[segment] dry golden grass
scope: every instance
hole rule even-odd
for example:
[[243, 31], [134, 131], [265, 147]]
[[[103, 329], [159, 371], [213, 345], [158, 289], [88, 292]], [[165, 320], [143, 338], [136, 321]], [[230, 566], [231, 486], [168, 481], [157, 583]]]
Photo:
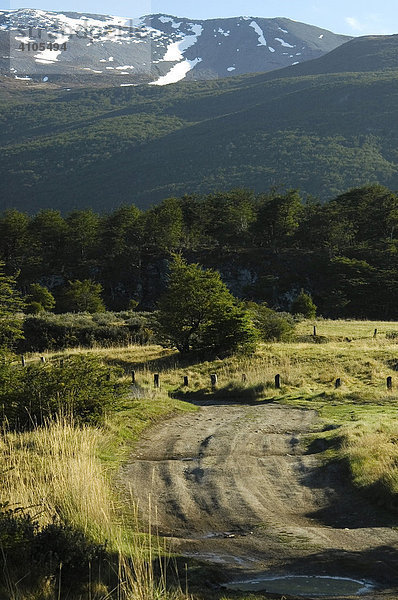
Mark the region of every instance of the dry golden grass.
[[77, 428], [70, 420], [62, 418], [27, 433], [4, 433], [0, 438], [0, 464], [2, 468], [2, 484], [0, 490], [0, 502], [10, 502], [10, 508], [22, 507], [31, 513], [41, 526], [51, 523], [54, 518], [60, 522], [69, 524], [83, 532], [91, 540], [102, 543], [106, 540], [115, 542], [117, 534], [114, 528], [115, 516], [114, 497], [104, 470], [96, 456], [101, 436], [100, 430], [89, 427]]
[[347, 427], [344, 433], [344, 442], [342, 448], [342, 454], [349, 462], [354, 483], [359, 487], [366, 488], [377, 487], [379, 495], [385, 492], [392, 497], [398, 495], [398, 426], [395, 422], [384, 421], [377, 423], [371, 423], [363, 422], [351, 427]]

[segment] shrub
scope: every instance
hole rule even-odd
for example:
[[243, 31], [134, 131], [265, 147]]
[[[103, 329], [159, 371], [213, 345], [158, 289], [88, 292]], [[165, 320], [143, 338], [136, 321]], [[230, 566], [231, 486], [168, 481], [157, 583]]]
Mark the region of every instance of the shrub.
[[[42, 423], [58, 414], [72, 414], [77, 423], [99, 424], [110, 405], [124, 392], [124, 387], [112, 378], [110, 369], [104, 366], [98, 358], [92, 356], [78, 355], [65, 360], [63, 366], [50, 363], [30, 365], [24, 368], [16, 368], [7, 361], [1, 366], [0, 379], [2, 386], [0, 392], [0, 405], [2, 409], [2, 418], [11, 429], [25, 430]], [[117, 374], [117, 369], [112, 369], [113, 375]]]
[[[0, 569], [16, 580], [20, 579], [29, 591], [39, 586], [41, 578], [57, 577], [62, 567], [62, 578], [65, 583], [65, 575], [71, 584], [82, 584], [90, 564], [97, 563], [107, 557], [106, 546], [89, 540], [83, 532], [67, 524], [54, 522], [40, 528], [38, 522], [22, 507], [12, 508], [6, 503], [0, 505]], [[20, 585], [17, 589], [21, 592]]]
[[149, 313], [136, 313], [126, 312], [120, 313], [107, 312], [98, 314], [78, 313], [67, 313], [58, 315], [49, 313], [26, 317], [23, 326], [24, 340], [20, 345], [20, 350], [25, 351], [61, 350], [81, 346], [83, 347], [125, 345], [132, 343], [144, 344], [149, 342], [153, 336], [153, 324]]
[[285, 341], [291, 338], [294, 328], [294, 320], [292, 316], [287, 313], [279, 313], [269, 308], [265, 303], [261, 304], [251, 302], [247, 304], [255, 326], [259, 334], [260, 339], [264, 341]]
[[39, 284], [35, 283], [30, 285], [29, 290], [30, 293], [26, 300], [27, 300], [26, 308], [26, 312], [30, 314], [37, 314], [43, 311], [50, 311], [54, 308], [55, 304], [55, 299], [52, 293], [45, 287]]
[[386, 332], [386, 338], [390, 340], [397, 341], [398, 341], [398, 331], [391, 330]]
[[301, 290], [300, 294], [294, 299], [291, 306], [291, 310], [292, 314], [299, 314], [305, 317], [310, 319], [315, 317], [317, 308], [312, 299], [310, 295]]

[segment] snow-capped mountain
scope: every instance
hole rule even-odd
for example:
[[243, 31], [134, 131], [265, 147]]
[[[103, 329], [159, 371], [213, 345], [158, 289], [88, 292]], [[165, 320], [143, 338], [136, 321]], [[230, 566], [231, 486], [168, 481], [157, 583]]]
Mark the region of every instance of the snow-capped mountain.
[[17, 79], [41, 79], [79, 81], [95, 78], [115, 81], [121, 85], [144, 83], [163, 85], [184, 79], [197, 80], [210, 79], [247, 73], [271, 71], [322, 56], [350, 39], [323, 29], [284, 18], [264, 18], [242, 17], [202, 20], [195, 20], [160, 14], [145, 16], [138, 19], [67, 12], [52, 12], [34, 9], [0, 10], [0, 72]]

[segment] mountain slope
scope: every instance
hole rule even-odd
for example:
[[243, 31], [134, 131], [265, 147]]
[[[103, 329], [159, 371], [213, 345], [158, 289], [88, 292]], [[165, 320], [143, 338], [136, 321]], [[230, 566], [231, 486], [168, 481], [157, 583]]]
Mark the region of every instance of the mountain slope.
[[356, 38], [349, 41], [343, 46], [337, 48], [316, 60], [309, 61], [304, 64], [295, 65], [294, 67], [284, 69], [283, 73], [279, 72], [270, 74], [269, 79], [275, 75], [277, 77], [285, 77], [334, 73], [367, 72], [387, 70], [398, 68], [398, 35], [390, 35], [386, 36], [365, 36]]
[[[3, 98], [0, 108], [0, 168], [4, 175], [0, 182], [0, 207], [14, 206], [32, 211], [42, 207], [57, 207], [67, 210], [73, 207], [93, 206], [101, 211], [128, 201], [144, 207], [172, 194], [199, 193], [246, 185], [261, 192], [273, 185], [293, 186], [326, 199], [352, 187], [378, 181], [394, 189], [398, 189], [398, 70], [384, 70], [384, 60], [379, 60], [379, 71], [359, 73], [330, 73], [289, 77], [299, 66], [271, 74], [250, 75], [206, 82], [187, 82], [165, 87], [148, 86], [94, 90], [57, 91], [25, 90]], [[312, 69], [321, 68], [317, 64], [325, 59], [321, 58], [312, 62]], [[379, 39], [368, 42], [379, 45]]]
[[146, 16], [135, 20], [119, 17], [78, 13], [61, 13], [30, 9], [0, 11], [0, 72], [29, 81], [47, 77], [50, 81], [77, 82], [112, 82], [118, 85], [150, 82], [163, 85], [184, 79], [201, 80], [255, 72], [264, 72], [317, 58], [349, 40], [348, 36], [337, 35], [327, 30], [282, 18], [269, 19], [248, 17], [202, 20], [193, 20], [159, 14]]

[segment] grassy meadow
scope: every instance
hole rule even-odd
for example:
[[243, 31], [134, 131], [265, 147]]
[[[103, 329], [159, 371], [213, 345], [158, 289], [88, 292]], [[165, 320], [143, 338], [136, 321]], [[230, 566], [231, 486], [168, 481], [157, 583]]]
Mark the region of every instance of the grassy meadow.
[[[135, 371], [136, 385], [107, 415], [102, 426], [75, 426], [69, 419], [61, 417], [43, 427], [22, 433], [4, 431], [0, 438], [0, 503], [11, 510], [23, 509], [42, 528], [56, 522], [67, 523], [96, 545], [104, 544], [108, 551], [119, 557], [118, 598], [147, 600], [164, 595], [144, 565], [143, 559], [166, 553], [162, 542], [142, 531], [134, 504], [134, 489], [129, 500], [118, 490], [117, 472], [143, 431], [153, 424], [179, 411], [196, 411], [193, 400], [216, 400], [253, 403], [270, 401], [317, 410], [325, 427], [309, 435], [305, 442], [309, 445], [316, 439], [324, 439], [324, 451], [319, 454], [320, 460], [340, 460], [350, 473], [354, 484], [386, 506], [398, 509], [398, 424], [396, 420], [398, 405], [398, 323], [320, 320], [299, 322], [291, 342], [261, 344], [253, 356], [234, 356], [221, 360], [204, 361], [196, 357], [182, 357], [176, 351], [153, 345], [74, 350], [45, 354], [47, 363], [80, 353], [94, 353], [106, 364], [123, 368], [125, 382], [131, 382], [131, 370]], [[138, 593], [129, 562], [120, 563], [120, 556], [138, 561], [142, 586]], [[110, 586], [91, 591], [80, 597], [113, 598]], [[13, 583], [11, 571], [6, 598], [27, 599]], [[211, 388], [210, 373], [216, 373], [219, 379], [216, 388]], [[274, 376], [280, 373], [281, 389], [275, 389]], [[154, 373], [160, 375], [160, 389], [154, 388]], [[39, 361], [39, 355], [28, 355], [27, 364]], [[392, 377], [393, 389], [388, 391], [385, 379]], [[38, 596], [30, 595], [31, 599], [44, 597], [42, 588]], [[335, 388], [336, 378], [341, 378], [341, 387]], [[182, 380], [188, 375], [188, 387]], [[317, 336], [312, 335], [316, 324]]]

